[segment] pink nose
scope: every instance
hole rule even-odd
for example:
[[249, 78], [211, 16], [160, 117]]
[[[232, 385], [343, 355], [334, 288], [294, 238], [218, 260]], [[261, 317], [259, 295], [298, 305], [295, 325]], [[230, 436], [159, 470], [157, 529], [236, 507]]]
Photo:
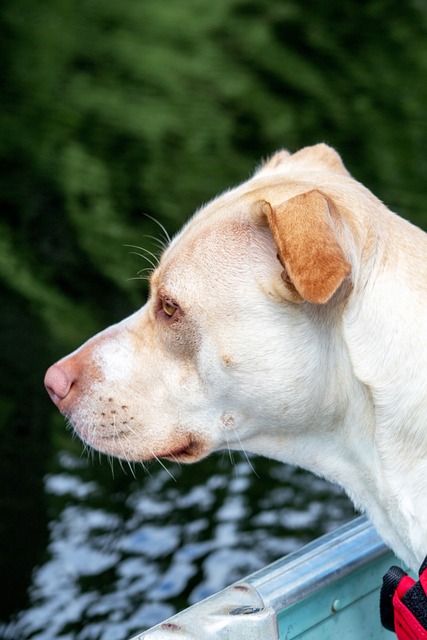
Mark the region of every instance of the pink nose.
[[58, 364], [53, 364], [48, 370], [45, 376], [44, 383], [47, 391], [52, 400], [56, 405], [67, 396], [74, 381], [74, 377], [62, 366]]

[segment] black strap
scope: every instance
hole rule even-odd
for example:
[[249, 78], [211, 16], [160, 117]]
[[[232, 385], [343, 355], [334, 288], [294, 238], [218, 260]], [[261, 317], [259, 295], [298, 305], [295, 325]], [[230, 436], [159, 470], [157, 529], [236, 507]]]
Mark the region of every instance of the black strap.
[[380, 613], [382, 626], [391, 631], [395, 631], [394, 620], [394, 610], [392, 600], [396, 589], [400, 581], [407, 574], [399, 567], [393, 565], [383, 577], [383, 582], [380, 594]]

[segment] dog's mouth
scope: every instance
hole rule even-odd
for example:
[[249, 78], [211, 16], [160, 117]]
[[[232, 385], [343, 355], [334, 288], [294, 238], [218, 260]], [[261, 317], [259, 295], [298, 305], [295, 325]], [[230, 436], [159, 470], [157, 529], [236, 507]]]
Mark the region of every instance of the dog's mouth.
[[203, 444], [191, 436], [186, 444], [182, 445], [171, 451], [167, 452], [157, 457], [164, 458], [176, 462], [193, 462], [205, 456]]

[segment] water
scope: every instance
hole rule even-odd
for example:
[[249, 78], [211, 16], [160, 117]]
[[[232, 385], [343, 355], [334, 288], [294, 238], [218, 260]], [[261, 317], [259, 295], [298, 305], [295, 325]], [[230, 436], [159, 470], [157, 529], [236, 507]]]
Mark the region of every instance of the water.
[[47, 507], [47, 540], [43, 560], [34, 566], [28, 591], [28, 603], [7, 623], [0, 626], [0, 637], [16, 640], [124, 640], [300, 546], [311, 539], [336, 527], [354, 516], [353, 508], [341, 490], [305, 472], [274, 462], [255, 457], [249, 460], [236, 455], [231, 461], [228, 454], [216, 454], [192, 467], [150, 465], [147, 470], [122, 468], [115, 462], [111, 469], [107, 459], [91, 461], [80, 455], [79, 445], [56, 454], [51, 470], [44, 476], [44, 495]]

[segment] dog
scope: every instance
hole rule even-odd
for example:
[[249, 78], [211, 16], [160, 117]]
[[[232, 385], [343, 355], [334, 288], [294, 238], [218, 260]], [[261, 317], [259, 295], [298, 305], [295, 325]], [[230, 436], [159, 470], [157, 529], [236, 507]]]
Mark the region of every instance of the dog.
[[261, 165], [249, 180], [216, 198], [194, 214], [164, 252], [150, 279], [150, 294], [147, 303], [133, 315], [96, 335], [73, 353], [50, 367], [44, 381], [50, 397], [86, 443], [102, 452], [131, 461], [164, 458], [182, 463], [196, 462], [217, 449], [244, 450], [300, 466], [341, 485], [359, 510], [367, 513], [382, 538], [408, 566], [417, 569], [427, 551], [427, 234], [392, 212], [349, 174], [336, 151], [322, 143], [292, 153], [282, 149]]

